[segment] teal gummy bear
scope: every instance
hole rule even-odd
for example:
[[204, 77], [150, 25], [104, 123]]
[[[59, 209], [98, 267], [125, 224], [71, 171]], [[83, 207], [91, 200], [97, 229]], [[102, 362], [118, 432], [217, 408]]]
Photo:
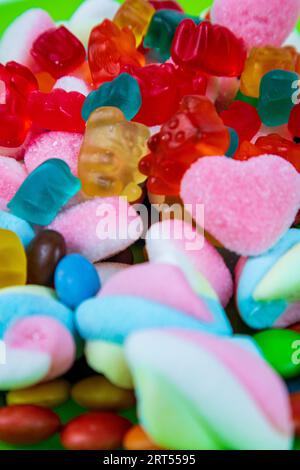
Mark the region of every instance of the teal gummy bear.
[[158, 51], [163, 61], [168, 60], [171, 55], [171, 46], [177, 27], [183, 20], [188, 18], [193, 20], [197, 24], [201, 23], [201, 19], [195, 16], [191, 16], [177, 11], [169, 10], [159, 10], [153, 16], [144, 40], [144, 47]]
[[38, 167], [28, 176], [7, 206], [13, 214], [33, 224], [44, 226], [50, 224], [54, 219], [60, 210], [81, 188], [81, 183], [79, 179], [73, 176], [68, 165], [63, 161], [59, 159], [49, 159]]
[[228, 126], [228, 130], [230, 135], [230, 144], [226, 154], [227, 157], [232, 158], [236, 152], [239, 146], [239, 138], [237, 132], [233, 129], [229, 127]]
[[293, 95], [295, 92], [295, 88], [294, 84], [298, 81], [298, 76], [296, 73], [284, 70], [272, 70], [263, 76], [260, 87], [260, 93], [258, 105], [258, 112], [264, 125], [271, 127], [274, 127], [286, 124], [288, 122], [291, 111], [294, 105], [293, 100]]
[[137, 114], [141, 107], [142, 103], [141, 91], [137, 80], [128, 73], [123, 73], [112, 81], [101, 85], [97, 90], [90, 93], [85, 100], [82, 110], [82, 116], [85, 121], [87, 121], [92, 112], [96, 109], [101, 107], [110, 106], [119, 108], [123, 113], [128, 121], [130, 121]]

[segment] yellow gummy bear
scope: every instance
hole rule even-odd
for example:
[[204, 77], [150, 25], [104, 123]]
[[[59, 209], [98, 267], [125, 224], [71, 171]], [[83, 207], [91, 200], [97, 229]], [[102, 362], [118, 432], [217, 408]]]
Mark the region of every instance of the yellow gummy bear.
[[14, 232], [0, 228], [0, 288], [22, 285], [26, 285], [27, 271], [27, 260], [24, 248], [18, 236]]
[[280, 69], [290, 71], [295, 71], [298, 57], [296, 51], [291, 47], [286, 47], [278, 48], [270, 46], [256, 48], [255, 46], [250, 52], [250, 54], [246, 62], [244, 70], [241, 76], [241, 80], [240, 91], [245, 95], [257, 98], [259, 97], [259, 92], [261, 80], [265, 74], [274, 69]]
[[146, 33], [150, 22], [155, 12], [155, 10], [150, 3], [146, 0], [126, 0], [122, 6], [118, 10], [113, 20], [113, 21], [119, 28], [128, 27], [131, 29], [136, 39], [136, 45], [138, 46], [141, 44], [142, 40]]
[[88, 119], [83, 143], [79, 154], [78, 175], [81, 181], [83, 192], [90, 197], [98, 196], [102, 197], [122, 195], [127, 197], [129, 202], [137, 201], [143, 192], [138, 185], [147, 178], [138, 171], [139, 160], [147, 153], [147, 141], [150, 135], [148, 128], [141, 124], [127, 121], [121, 111], [114, 107], [102, 107], [95, 110]]

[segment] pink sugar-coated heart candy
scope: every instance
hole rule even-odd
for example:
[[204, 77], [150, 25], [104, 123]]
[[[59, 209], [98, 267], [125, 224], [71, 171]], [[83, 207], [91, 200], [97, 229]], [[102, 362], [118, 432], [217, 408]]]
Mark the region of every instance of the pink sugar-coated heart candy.
[[189, 261], [193, 267], [205, 277], [218, 295], [223, 306], [227, 305], [233, 293], [233, 282], [231, 274], [222, 257], [214, 247], [207, 241], [203, 235], [195, 230], [190, 223], [179, 220], [168, 220], [168, 219], [151, 226], [146, 236], [146, 245], [148, 254], [150, 261], [160, 262], [164, 260], [178, 263], [179, 267], [184, 268], [183, 258]]
[[47, 160], [52, 158], [61, 159], [67, 163], [70, 168], [72, 173], [77, 177], [78, 156], [82, 142], [83, 137], [80, 133], [58, 132], [47, 132], [35, 136], [29, 143], [26, 149], [24, 160], [27, 171], [30, 173], [36, 168]]
[[64, 236], [67, 246], [69, 252], [80, 253], [92, 262], [100, 261], [115, 255], [127, 248], [140, 238], [143, 231], [143, 224], [141, 219], [133, 207], [129, 205], [126, 199], [122, 197], [112, 197], [108, 198], [95, 198], [76, 205], [61, 212], [48, 228], [58, 231]]
[[225, 248], [245, 256], [253, 256], [261, 254], [273, 246], [284, 234], [292, 224], [299, 209], [300, 203], [300, 177], [293, 166], [280, 157], [272, 155], [265, 155], [245, 162], [236, 161], [226, 157], [207, 157], [199, 159], [186, 173], [182, 181], [181, 194], [184, 203], [192, 205], [186, 208], [192, 213], [193, 217], [197, 217], [196, 212], [197, 204], [203, 204], [205, 211], [205, 229], [218, 240]]
[[5, 200], [8, 202], [12, 199], [19, 188], [27, 176], [27, 173], [25, 169], [24, 165], [9, 157], [0, 156], [0, 198]]
[[118, 295], [141, 297], [173, 308], [176, 310], [184, 312], [193, 317], [208, 323], [213, 322], [213, 316], [199, 296], [196, 294], [188, 283], [183, 273], [178, 267], [166, 264], [156, 263], [145, 263], [133, 266], [114, 275], [104, 286], [99, 293], [100, 297]]
[[5, 63], [12, 60], [16, 61], [34, 70], [35, 71], [39, 69], [31, 55], [31, 49], [34, 42], [42, 33], [51, 28], [55, 27], [55, 24], [47, 12], [41, 9], [35, 8], [28, 10], [24, 13], [16, 18], [5, 31], [0, 44], [0, 62]]
[[60, 376], [70, 369], [75, 359], [76, 348], [73, 338], [69, 331], [59, 322], [53, 318], [41, 315], [23, 318], [17, 321], [6, 331], [4, 339], [5, 343], [12, 348], [17, 348], [40, 351], [48, 354], [51, 358], [51, 366], [47, 375], [44, 379], [45, 381], [53, 379]]
[[263, 46], [267, 45], [280, 46], [292, 31], [297, 21], [300, 11], [300, 0], [266, 0], [262, 1], [256, 0], [215, 0], [211, 12], [211, 17], [213, 22], [227, 27], [238, 36], [243, 38], [249, 49], [255, 46]]
[[68, 92], [72, 92], [75, 91], [87, 96], [91, 90], [88, 86], [85, 81], [79, 78], [71, 76], [64, 76], [57, 80], [53, 88], [56, 89], [62, 89]]

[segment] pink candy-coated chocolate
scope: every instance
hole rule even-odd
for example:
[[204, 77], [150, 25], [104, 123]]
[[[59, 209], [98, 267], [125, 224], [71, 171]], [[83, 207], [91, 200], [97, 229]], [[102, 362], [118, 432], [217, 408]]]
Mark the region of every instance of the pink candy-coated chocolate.
[[213, 317], [200, 298], [192, 289], [186, 280], [184, 275], [178, 267], [170, 265], [157, 263], [146, 263], [137, 265], [120, 272], [112, 277], [105, 285], [100, 292], [100, 296], [124, 295], [141, 297], [173, 308], [186, 313], [200, 320], [207, 322], [213, 322]]
[[48, 228], [55, 230], [63, 235], [67, 244], [68, 251], [79, 253], [86, 257], [92, 262], [96, 262], [110, 257], [124, 250], [140, 238], [143, 230], [142, 220], [137, 214], [133, 207], [130, 206], [125, 198], [115, 197], [109, 198], [96, 198], [76, 205], [60, 213]]
[[54, 132], [49, 132], [43, 133], [33, 138], [29, 143], [25, 152], [24, 161], [28, 172], [31, 173], [36, 168], [47, 160], [52, 158], [61, 159], [68, 164], [73, 174], [77, 177], [78, 157], [83, 138], [81, 134], [77, 133], [63, 132]]
[[267, 0], [263, 1], [255, 0], [215, 0], [211, 12], [211, 17], [213, 22], [227, 27], [233, 32], [244, 39], [248, 47], [269, 45], [280, 46], [292, 31], [297, 21], [300, 11], [300, 4], [299, 0]]
[[8, 202], [12, 199], [19, 188], [27, 176], [27, 173], [25, 169], [24, 165], [9, 157], [0, 156], [0, 198], [5, 200]]
[[23, 318], [15, 322], [7, 331], [4, 338], [5, 342], [9, 347], [18, 349], [18, 348], [31, 350], [35, 350], [47, 353], [51, 356], [51, 366], [47, 375], [43, 380], [50, 380], [60, 376], [66, 372], [72, 365], [75, 359], [75, 344], [73, 338], [67, 329], [59, 322], [52, 318], [41, 315]]
[[199, 159], [186, 173], [182, 181], [181, 194], [184, 204], [191, 204], [190, 212], [196, 217], [197, 204], [204, 204], [205, 212], [205, 229], [210, 233], [228, 249], [244, 256], [261, 254], [273, 246], [284, 234], [292, 224], [300, 206], [300, 177], [292, 165], [278, 156], [265, 155], [245, 162], [236, 161], [225, 157], [211, 157]]
[[[262, 358], [230, 340], [223, 338], [217, 338], [212, 335], [197, 333], [190, 331], [178, 331], [174, 330], [174, 333], [187, 340], [195, 342], [201, 348], [206, 349], [220, 360], [229, 371], [237, 377], [242, 385], [256, 401], [261, 411], [281, 433], [289, 435], [292, 431], [291, 426], [291, 418], [287, 391], [282, 380], [275, 374], [271, 368]], [[272, 396], [270, 396], [270, 390], [272, 390]]]

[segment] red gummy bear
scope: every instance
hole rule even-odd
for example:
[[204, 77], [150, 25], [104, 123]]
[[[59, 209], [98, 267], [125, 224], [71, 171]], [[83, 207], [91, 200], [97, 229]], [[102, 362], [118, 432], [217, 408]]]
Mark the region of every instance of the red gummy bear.
[[83, 133], [85, 129], [85, 122], [82, 118], [81, 113], [82, 107], [85, 100], [85, 96], [77, 92], [70, 92], [60, 89], [55, 89], [50, 93], [43, 93], [39, 91], [32, 92], [29, 97], [28, 104], [28, 111], [33, 124], [38, 128], [56, 131], [76, 132]]
[[223, 111], [220, 115], [225, 125], [234, 129], [237, 133], [239, 137], [239, 141], [241, 144], [244, 140], [249, 141], [256, 135], [259, 130], [261, 126], [261, 120], [257, 111], [255, 107], [245, 102], [241, 101], [234, 101], [227, 110]]
[[209, 21], [204, 21], [197, 25], [190, 19], [186, 19], [178, 25], [172, 44], [171, 57], [176, 64], [193, 69], [200, 70], [211, 75], [223, 77], [235, 77], [241, 75], [243, 70], [246, 58], [246, 49], [243, 40], [236, 37], [230, 30], [225, 27], [211, 24]]
[[28, 68], [13, 61], [7, 63], [6, 66], [0, 64], [0, 146], [14, 148], [18, 147], [23, 144], [30, 126], [30, 121], [27, 115], [27, 102], [29, 94], [38, 88], [38, 84], [36, 78]]
[[145, 59], [143, 55], [136, 50], [136, 43], [135, 38], [132, 32], [129, 28], [125, 28], [119, 29], [118, 26], [109, 20], [104, 20], [101, 24], [95, 27], [92, 31], [89, 39], [88, 52], [88, 59], [94, 84], [97, 86], [106, 81], [111, 81], [119, 75], [122, 67], [128, 64], [136, 66], [141, 66], [145, 64]]
[[298, 105], [295, 105], [291, 112], [288, 124], [288, 128], [293, 137], [300, 137], [300, 104], [296, 104]]
[[300, 173], [300, 146], [291, 141], [284, 138], [277, 134], [272, 134], [260, 137], [256, 140], [255, 145], [245, 141], [235, 155], [233, 159], [242, 160], [247, 160], [251, 158], [263, 155], [277, 155], [283, 158], [294, 166], [296, 170]]
[[66, 75], [78, 67], [84, 62], [86, 55], [85, 48], [78, 38], [71, 33], [66, 27], [62, 26], [61, 27], [50, 29], [41, 34], [35, 41], [31, 50], [31, 54], [43, 70], [47, 72], [56, 79]]
[[213, 104], [206, 97], [198, 96], [185, 96], [182, 101], [179, 110], [167, 123], [163, 125], [159, 133], [149, 139], [148, 144], [151, 153], [142, 159], [139, 166], [140, 171], [149, 177], [147, 184], [148, 190], [153, 194], [173, 196], [178, 196], [180, 192], [180, 186], [183, 175], [193, 162], [202, 156], [217, 155], [222, 155], [228, 150], [230, 139], [229, 132], [218, 115]]
[[128, 73], [137, 79], [139, 83], [142, 97], [142, 105], [140, 110], [133, 120], [142, 123], [148, 126], [160, 125], [166, 122], [178, 109], [181, 99], [188, 94], [197, 94], [201, 95], [205, 94], [207, 83], [207, 79], [203, 75], [197, 74], [190, 75], [169, 63], [170, 64], [153, 64], [143, 67], [128, 65], [121, 70]]
[[150, 0], [149, 3], [154, 7], [156, 11], [162, 10], [172, 10], [181, 12], [185, 12], [184, 11], [182, 8], [176, 1], [172, 0]]

